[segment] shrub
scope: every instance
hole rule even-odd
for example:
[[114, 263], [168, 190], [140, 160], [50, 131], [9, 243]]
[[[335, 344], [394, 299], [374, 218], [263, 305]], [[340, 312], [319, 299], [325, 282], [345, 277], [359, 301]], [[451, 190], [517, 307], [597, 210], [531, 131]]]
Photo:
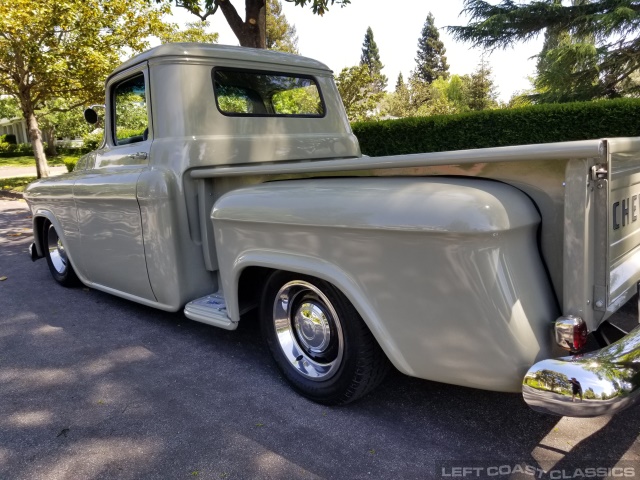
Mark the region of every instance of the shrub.
[[103, 141], [103, 132], [92, 133], [88, 134], [83, 137], [83, 145], [82, 149], [87, 152], [95, 150], [100, 147]]
[[375, 156], [445, 151], [592, 139], [607, 137], [640, 136], [640, 99], [618, 99], [593, 102], [539, 105], [511, 109], [491, 110], [454, 115], [419, 117], [373, 122], [352, 123], [353, 132], [357, 136], [363, 154]]
[[0, 137], [0, 143], [5, 143], [13, 145], [17, 145], [17, 140], [15, 135], [13, 134], [6, 134], [1, 136]]
[[75, 157], [63, 157], [63, 162], [66, 167], [68, 172], [72, 172], [74, 169], [76, 165], [79, 158]]

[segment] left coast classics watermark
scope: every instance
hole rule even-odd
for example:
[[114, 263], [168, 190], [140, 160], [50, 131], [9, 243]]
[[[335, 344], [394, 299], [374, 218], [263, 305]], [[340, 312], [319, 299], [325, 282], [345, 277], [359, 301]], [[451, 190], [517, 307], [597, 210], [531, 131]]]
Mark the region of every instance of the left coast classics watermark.
[[507, 479], [513, 480], [522, 479], [563, 480], [586, 479], [613, 479], [636, 478], [636, 474], [640, 474], [640, 462], [613, 462], [598, 462], [590, 461], [583, 464], [575, 464], [565, 465], [563, 461], [556, 467], [545, 470], [539, 466], [524, 462], [510, 462], [506, 461], [486, 462], [466, 462], [445, 461], [435, 463], [435, 478], [442, 479], [492, 479], [496, 480]]

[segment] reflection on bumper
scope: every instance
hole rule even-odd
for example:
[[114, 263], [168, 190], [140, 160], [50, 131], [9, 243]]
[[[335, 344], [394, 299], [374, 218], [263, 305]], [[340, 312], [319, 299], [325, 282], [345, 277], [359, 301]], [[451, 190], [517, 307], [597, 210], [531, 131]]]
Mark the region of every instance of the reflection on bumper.
[[536, 411], [564, 416], [583, 417], [591, 417], [614, 413], [627, 408], [640, 399], [640, 326], [621, 339], [602, 349], [591, 353], [541, 361], [532, 366], [524, 377], [523, 386], [523, 397], [527, 404]]

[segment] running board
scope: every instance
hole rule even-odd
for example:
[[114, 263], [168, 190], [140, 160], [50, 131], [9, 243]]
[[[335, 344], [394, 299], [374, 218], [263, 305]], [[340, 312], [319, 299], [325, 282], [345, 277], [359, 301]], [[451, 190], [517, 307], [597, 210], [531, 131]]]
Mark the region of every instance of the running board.
[[219, 293], [215, 293], [192, 301], [187, 304], [184, 309], [184, 313], [186, 317], [192, 320], [228, 330], [235, 330], [238, 324], [230, 319], [227, 315], [226, 303], [223, 295]]

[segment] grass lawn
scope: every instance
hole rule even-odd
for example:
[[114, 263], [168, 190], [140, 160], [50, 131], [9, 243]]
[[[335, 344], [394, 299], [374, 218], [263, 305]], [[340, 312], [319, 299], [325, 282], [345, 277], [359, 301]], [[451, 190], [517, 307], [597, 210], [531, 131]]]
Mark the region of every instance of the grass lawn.
[[[35, 166], [35, 160], [32, 155], [23, 156], [6, 158], [0, 158], [0, 167], [14, 167]], [[64, 161], [72, 159], [77, 160], [82, 154], [78, 153], [77, 155], [60, 155], [53, 157], [48, 157], [47, 160], [49, 166], [64, 166]]]
[[28, 177], [20, 177], [12, 178], [0, 179], [0, 190], [16, 192], [23, 192], [26, 186], [31, 182], [37, 179], [35, 176], [30, 176]]

